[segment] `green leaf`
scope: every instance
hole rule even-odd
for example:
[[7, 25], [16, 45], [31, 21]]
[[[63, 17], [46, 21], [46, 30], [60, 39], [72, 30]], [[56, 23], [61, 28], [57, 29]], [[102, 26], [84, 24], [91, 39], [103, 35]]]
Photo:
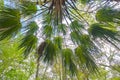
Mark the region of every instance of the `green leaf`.
[[110, 27], [105, 27], [105, 25], [102, 25], [98, 23], [94, 23], [96, 24], [92, 24], [88, 30], [89, 34], [95, 39], [100, 38], [102, 41], [104, 39], [105, 40], [115, 47], [115, 48], [119, 49], [119, 46], [116, 45], [119, 45], [115, 43], [117, 42], [118, 44], [120, 41], [120, 40], [119, 36], [120, 38], [119, 31], [117, 31], [117, 29]]
[[4, 0], [0, 0], [0, 8], [1, 10], [4, 6]]
[[37, 8], [36, 3], [29, 1], [22, 1], [21, 3], [21, 7], [20, 8], [22, 12], [25, 16], [30, 15], [32, 15], [36, 13], [37, 12]]
[[73, 51], [71, 49], [67, 48], [65, 49], [63, 49], [62, 52], [62, 58], [64, 66], [62, 67], [65, 67], [66, 70], [70, 71], [72, 75], [75, 75], [76, 71], [76, 66], [73, 60]]
[[78, 0], [83, 4], [85, 4], [90, 2], [90, 0]]
[[114, 28], [105, 27], [104, 25], [97, 23], [93, 24], [92, 24], [88, 30], [90, 34], [91, 35], [95, 38], [99, 37], [100, 38], [105, 37], [103, 36], [107, 36], [114, 39], [115, 37], [116, 34], [117, 36], [118, 31]]
[[96, 14], [96, 20], [98, 20], [100, 22], [107, 22], [120, 23], [120, 11], [112, 9], [113, 8], [103, 8], [99, 10], [98, 10]]
[[76, 31], [80, 32], [83, 27], [83, 25], [79, 22], [75, 20], [76, 21], [71, 22], [70, 27], [72, 31]]
[[90, 39], [89, 35], [81, 35], [80, 37], [80, 41], [81, 45], [87, 47], [85, 48], [89, 48], [93, 46], [94, 46], [94, 45]]
[[19, 47], [21, 49], [22, 47], [23, 51], [23, 52], [26, 58], [34, 49], [35, 49], [37, 41], [37, 37], [33, 35], [26, 35], [21, 41], [21, 43]]
[[72, 50], [67, 48], [68, 49], [63, 49], [62, 51], [64, 63], [65, 66], [69, 66], [71, 61], [71, 57], [73, 53], [73, 51]]
[[71, 32], [70, 35], [72, 40], [74, 44], [80, 44], [80, 34], [78, 32], [74, 31], [75, 32]]
[[67, 26], [64, 24], [59, 24], [58, 27], [58, 32], [64, 33], [62, 34], [65, 35], [66, 35], [67, 31]]
[[5, 38], [15, 36], [17, 33], [21, 28], [20, 18], [20, 14], [19, 10], [5, 7], [6, 8], [3, 8], [0, 12], [0, 40], [5, 39]]
[[25, 29], [27, 32], [26, 31], [27, 36], [29, 34], [35, 34], [36, 33], [38, 29], [38, 24], [37, 26], [36, 22], [30, 22], [25, 28]]
[[91, 55], [91, 54], [87, 48], [83, 46], [78, 46], [75, 50], [76, 60], [77, 58], [79, 65], [80, 63], [80, 67], [82, 67], [84, 69], [88, 70], [90, 72], [96, 72], [97, 70], [97, 66], [95, 62], [94, 63], [94, 59]]
[[45, 25], [50, 25], [52, 21], [51, 16], [50, 14], [43, 14], [44, 17], [43, 20], [42, 24]]
[[53, 33], [53, 29], [52, 26], [46, 25], [43, 27], [43, 32], [42, 33], [47, 37], [45, 38], [50, 38], [51, 37]]
[[119, 80], [120, 78], [120, 77], [114, 77], [110, 78], [110, 80]]
[[60, 49], [62, 49], [62, 44], [63, 40], [62, 37], [58, 36], [59, 37], [54, 37], [54, 40], [53, 41], [56, 46]]
[[57, 48], [55, 44], [51, 41], [50, 40], [46, 40], [47, 45], [46, 46], [45, 51], [44, 49], [43, 56], [42, 55], [44, 62], [47, 62], [48, 64], [52, 64], [54, 60], [57, 56]]

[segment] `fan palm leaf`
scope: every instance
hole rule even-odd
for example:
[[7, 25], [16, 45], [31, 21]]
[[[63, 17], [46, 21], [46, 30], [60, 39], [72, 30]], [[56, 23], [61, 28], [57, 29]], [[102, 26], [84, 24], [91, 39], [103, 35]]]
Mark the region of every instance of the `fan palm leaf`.
[[54, 43], [58, 48], [59, 49], [61, 50], [62, 49], [62, 45], [63, 41], [62, 37], [58, 36], [59, 37], [54, 37], [53, 43], [54, 41]]
[[117, 34], [118, 32], [116, 29], [108, 27], [105, 27], [105, 26], [98, 23], [95, 23], [94, 25], [93, 23], [89, 29], [89, 33], [92, 35], [94, 35], [92, 36], [96, 38], [97, 37], [103, 37], [103, 35], [105, 35], [111, 37], [111, 38]]
[[[115, 29], [116, 28], [105, 27], [105, 25], [102, 25], [98, 23], [95, 23], [94, 25], [93, 23], [89, 29], [89, 33], [92, 37], [93, 36], [94, 39], [98, 38], [103, 39], [104, 39], [113, 45], [117, 48], [120, 49], [115, 45], [114, 41], [120, 42], [119, 36], [120, 36], [118, 33], [120, 32]], [[111, 40], [112, 40], [112, 41], [111, 42]]]
[[35, 35], [36, 31], [37, 33], [38, 28], [37, 24], [34, 22], [32, 22], [28, 24], [25, 28], [26, 31], [27, 29], [27, 31], [22, 40], [21, 39], [21, 43], [19, 47], [20, 48], [22, 48], [25, 56], [29, 56], [27, 55], [34, 50], [35, 47], [36, 49], [37, 37]]
[[50, 40], [46, 40], [46, 42], [47, 44], [43, 53], [43, 56], [41, 56], [45, 58], [44, 59], [43, 58], [44, 62], [51, 64], [53, 64], [54, 59], [56, 58], [57, 52], [57, 48], [55, 44]]
[[31, 1], [24, 1], [26, 0], [20, 2], [20, 8], [23, 15], [24, 13], [24, 16], [31, 15], [35, 14], [37, 12], [37, 8], [36, 3], [35, 3]]
[[84, 69], [87, 69], [88, 72], [94, 72], [95, 71], [96, 73], [97, 69], [97, 66], [94, 61], [94, 58], [92, 57], [90, 52], [89, 49], [85, 48], [87, 47], [82, 46], [78, 46], [75, 50], [75, 54], [79, 64], [80, 64], [80, 68], [83, 69], [84, 72]]
[[103, 8], [99, 10], [98, 10], [96, 14], [96, 19], [101, 22], [107, 22], [120, 23], [120, 11], [110, 8]]
[[39, 28], [37, 24], [35, 24], [37, 23], [33, 21], [33, 22], [28, 23], [27, 25], [23, 27], [26, 32], [27, 30], [26, 34], [33, 34], [37, 33], [38, 28]]
[[70, 71], [71, 74], [73, 75], [77, 74], [77, 70], [76, 72], [77, 68], [75, 62], [74, 64], [73, 55], [73, 51], [71, 49], [68, 48], [64, 49], [62, 51], [62, 58], [63, 64], [65, 67], [66, 72], [67, 70]]
[[74, 44], [80, 44], [80, 36], [81, 36], [78, 32], [74, 31], [75, 32], [71, 32], [70, 35], [72, 40]]
[[61, 34], [66, 35], [67, 31], [67, 26], [64, 24], [59, 24], [57, 30], [58, 28], [57, 32], [58, 30], [58, 33], [63, 33]]
[[76, 20], [75, 20], [71, 22], [70, 25], [71, 30], [74, 31], [80, 32], [83, 27], [83, 24]]
[[43, 27], [43, 31], [42, 32], [44, 36], [45, 34], [46, 38], [51, 38], [52, 34], [53, 34], [53, 30], [52, 26], [46, 25]]
[[26, 35], [21, 41], [21, 43], [19, 47], [20, 48], [22, 49], [25, 56], [26, 58], [29, 54], [30, 53], [35, 49], [37, 41], [37, 37], [33, 35]]
[[17, 33], [21, 28], [20, 15], [20, 14], [19, 10], [11, 8], [9, 8], [5, 7], [1, 9], [0, 14], [0, 40], [1, 40], [7, 37], [11, 37], [16, 35]]

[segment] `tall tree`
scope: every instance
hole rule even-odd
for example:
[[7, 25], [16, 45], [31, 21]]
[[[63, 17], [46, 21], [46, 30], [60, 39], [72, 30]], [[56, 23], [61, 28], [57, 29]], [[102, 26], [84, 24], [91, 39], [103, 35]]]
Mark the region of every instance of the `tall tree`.
[[[111, 45], [118, 50], [120, 50], [120, 48], [118, 44], [120, 43], [120, 36], [119, 32], [118, 27], [120, 23], [120, 14], [119, 7], [115, 7], [119, 5], [118, 4], [114, 2], [117, 0], [62, 0], [10, 0], [8, 4], [4, 5], [0, 10], [0, 40], [8, 39], [18, 37], [15, 35], [19, 32], [23, 34], [24, 36], [21, 40], [21, 45], [20, 43], [19, 49], [23, 49], [23, 52], [26, 58], [34, 49], [38, 55], [37, 63], [38, 65], [38, 70], [39, 70], [39, 62], [42, 58], [42, 61], [46, 63], [50, 66], [54, 65], [56, 63], [60, 63], [62, 64], [62, 68], [61, 72], [62, 76], [61, 80], [65, 80], [69, 77], [66, 76], [73, 77], [79, 79], [79, 75], [81, 71], [82, 72], [86, 74], [86, 78], [88, 78], [88, 74], [92, 72], [98, 73], [97, 65], [93, 56], [95, 54], [100, 53], [104, 50], [102, 50], [102, 46], [104, 46], [104, 43], [108, 43], [108, 45]], [[39, 72], [40, 71], [37, 71], [36, 78], [37, 79]], [[110, 4], [113, 3], [115, 4]], [[84, 17], [87, 16], [89, 17]]]

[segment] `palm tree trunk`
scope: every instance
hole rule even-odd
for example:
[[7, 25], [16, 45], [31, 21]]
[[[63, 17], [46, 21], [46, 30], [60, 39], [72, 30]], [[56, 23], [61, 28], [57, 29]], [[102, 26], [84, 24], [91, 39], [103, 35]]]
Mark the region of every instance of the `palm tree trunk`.
[[40, 62], [39, 61], [40, 57], [38, 57], [37, 62], [37, 66], [35, 79], [36, 80], [38, 79], [39, 71]]

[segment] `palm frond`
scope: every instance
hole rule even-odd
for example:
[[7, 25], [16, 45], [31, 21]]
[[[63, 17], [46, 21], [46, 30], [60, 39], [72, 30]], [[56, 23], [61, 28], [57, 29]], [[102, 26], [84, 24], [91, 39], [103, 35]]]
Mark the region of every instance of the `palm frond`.
[[[96, 24], [92, 24], [88, 31], [89, 31], [89, 35], [90, 33], [91, 37], [92, 35], [95, 40], [97, 38], [104, 39], [117, 48], [118, 48], [115, 44], [114, 42], [117, 41], [115, 42], [120, 42], [119, 36], [120, 36], [118, 33], [119, 31], [118, 32], [116, 28], [109, 27], [105, 27], [105, 26], [98, 23], [94, 23]], [[112, 40], [112, 41], [111, 42], [111, 40]]]
[[27, 26], [23, 27], [25, 28], [25, 31], [27, 31], [22, 40], [21, 39], [21, 43], [19, 47], [21, 49], [22, 47], [24, 55], [27, 56], [28, 56], [30, 52], [31, 52], [36, 48], [37, 38], [35, 35], [35, 33], [36, 33], [38, 29], [38, 25], [34, 22], [30, 22]]
[[54, 40], [53, 41], [56, 46], [61, 50], [62, 48], [62, 44], [63, 40], [62, 37], [58, 36], [59, 37], [54, 37]]
[[44, 17], [43, 20], [42, 24], [45, 26], [46, 25], [52, 25], [52, 19], [50, 14], [43, 14]]
[[[72, 21], [73, 16], [79, 18], [79, 19], [83, 17], [80, 15], [78, 10], [79, 10], [76, 6], [76, 0], [59, 0], [55, 1], [57, 0], [53, 0], [47, 1], [45, 0], [41, 2], [42, 4], [43, 2], [42, 7], [43, 8], [49, 9], [46, 11], [47, 15], [50, 15], [51, 16], [51, 20], [53, 21], [50, 21], [55, 23], [53, 24], [59, 25], [59, 23], [63, 23], [63, 21], [64, 19], [67, 23], [68, 20]], [[79, 16], [74, 13], [73, 12], [72, 10], [75, 10], [73, 11], [77, 13], [81, 16], [77, 17]]]
[[71, 22], [70, 27], [72, 31], [76, 31], [80, 32], [83, 27], [82, 23], [81, 23], [76, 20], [75, 20]]
[[28, 35], [29, 34], [33, 34], [37, 33], [38, 28], [38, 24], [37, 26], [36, 22], [33, 21], [31, 22], [27, 25], [24, 27], [22, 27], [26, 30], [24, 31], [28, 31], [25, 33]]
[[92, 24], [88, 30], [91, 35], [95, 38], [100, 37], [101, 38], [105, 36], [105, 35], [112, 38], [112, 37], [116, 37], [114, 36], [116, 35], [118, 31], [116, 29], [107, 27], [103, 27], [105, 26], [98, 23], [94, 23], [96, 24]]
[[37, 8], [36, 3], [35, 3], [31, 1], [27, 1], [23, 0], [25, 1], [21, 1], [20, 6], [20, 10], [21, 8], [22, 14], [24, 14], [25, 16], [29, 15], [32, 15], [36, 13], [37, 12]]
[[94, 63], [94, 59], [91, 55], [91, 54], [87, 48], [83, 46], [78, 46], [75, 50], [76, 60], [77, 58], [79, 65], [80, 63], [80, 68], [83, 69], [84, 72], [85, 68], [88, 72], [97, 72], [97, 66], [95, 62]]
[[1, 8], [0, 15], [0, 40], [4, 39], [5, 38], [15, 36], [17, 33], [21, 28], [20, 18], [20, 14], [19, 10], [5, 7], [2, 9]]
[[49, 64], [53, 64], [54, 59], [56, 58], [57, 52], [57, 48], [55, 44], [51, 41], [50, 40], [46, 40], [46, 42], [47, 44], [45, 49], [43, 53], [43, 56], [40, 57], [43, 57], [44, 62], [48, 63]]
[[26, 58], [34, 49], [35, 49], [37, 41], [37, 37], [33, 35], [26, 35], [21, 41], [21, 43], [19, 47], [21, 49], [23, 49], [23, 52]]
[[120, 23], [120, 11], [110, 8], [103, 8], [99, 10], [98, 10], [96, 14], [96, 20], [98, 20], [100, 22], [107, 22]]
[[74, 31], [75, 32], [71, 32], [70, 35], [72, 40], [74, 44], [80, 44], [80, 36], [81, 36], [78, 32]]
[[63, 35], [66, 35], [67, 31], [67, 26], [64, 24], [59, 24], [57, 29], [59, 30], [56, 30], [60, 33], [63, 33]]
[[78, 0], [83, 4], [85, 4], [90, 2], [92, 0]]
[[73, 59], [73, 51], [71, 49], [67, 48], [65, 49], [63, 49], [62, 52], [62, 58], [64, 67], [63, 65], [64, 68], [65, 66], [65, 70], [70, 71], [71, 74], [74, 75], [78, 72], [76, 71], [77, 69]]
[[95, 46], [91, 40], [90, 39], [89, 35], [81, 35], [80, 37], [80, 41], [81, 45], [86, 47], [87, 48], [91, 48], [95, 47]]
[[52, 26], [46, 25], [43, 27], [43, 31], [42, 32], [44, 36], [45, 34], [46, 38], [50, 38], [51, 37], [53, 33], [53, 29]]

